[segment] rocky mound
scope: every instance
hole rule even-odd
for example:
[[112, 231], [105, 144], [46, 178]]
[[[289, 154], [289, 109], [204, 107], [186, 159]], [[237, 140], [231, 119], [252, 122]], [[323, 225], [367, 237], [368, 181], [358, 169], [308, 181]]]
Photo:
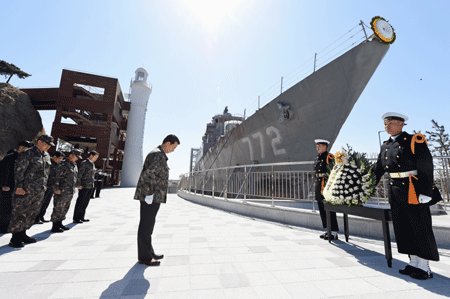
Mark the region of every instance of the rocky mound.
[[19, 142], [23, 140], [33, 140], [38, 133], [42, 128], [42, 121], [40, 116], [33, 106], [29, 97], [27, 94], [8, 84], [0, 83], [0, 159], [4, 156], [8, 150], [17, 147]]

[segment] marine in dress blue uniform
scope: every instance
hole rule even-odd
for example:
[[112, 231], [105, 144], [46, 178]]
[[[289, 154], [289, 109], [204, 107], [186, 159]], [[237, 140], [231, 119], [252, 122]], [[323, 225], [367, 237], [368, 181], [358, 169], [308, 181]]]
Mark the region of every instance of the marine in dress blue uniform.
[[[326, 212], [325, 211], [323, 201], [324, 201], [324, 197], [322, 193], [324, 187], [326, 183], [326, 175], [328, 170], [328, 166], [334, 159], [333, 155], [328, 152], [328, 146], [330, 142], [326, 140], [322, 139], [315, 139], [316, 149], [318, 153], [315, 163], [314, 172], [315, 170], [315, 199], [317, 200], [318, 206], [323, 228], [327, 230]], [[332, 233], [330, 237], [326, 232], [319, 237], [326, 240], [331, 239], [333, 240], [338, 238], [337, 232], [339, 231], [336, 214], [334, 211], [330, 213], [331, 219], [331, 229]]]
[[391, 208], [394, 231], [399, 253], [408, 254], [411, 262], [403, 269], [399, 270], [399, 272], [417, 279], [427, 279], [433, 277], [429, 266], [429, 260], [438, 261], [439, 257], [437, 246], [433, 232], [430, 209], [427, 203], [431, 200], [433, 192], [433, 162], [431, 154], [426, 143], [425, 136], [421, 134], [410, 135], [402, 130], [407, 117], [399, 113], [389, 112], [383, 115], [385, 130], [391, 137], [382, 144], [375, 170], [377, 184], [385, 172], [389, 175], [389, 184], [388, 195]]

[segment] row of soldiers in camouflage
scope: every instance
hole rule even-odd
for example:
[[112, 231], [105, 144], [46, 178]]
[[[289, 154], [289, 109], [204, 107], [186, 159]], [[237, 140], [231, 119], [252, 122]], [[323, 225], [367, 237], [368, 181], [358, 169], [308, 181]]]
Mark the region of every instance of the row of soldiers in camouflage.
[[[53, 224], [51, 232], [58, 233], [70, 229], [62, 224], [68, 211], [76, 188], [79, 190], [73, 217], [74, 223], [82, 223], [88, 221], [85, 217], [85, 212], [94, 189], [95, 162], [100, 155], [95, 151], [89, 152], [89, 157], [81, 163], [78, 170], [76, 161], [81, 158], [81, 151], [77, 149], [71, 150], [66, 159], [63, 153], [57, 151], [53, 155], [51, 160], [47, 151], [54, 145], [52, 136], [41, 135], [34, 146], [30, 143], [24, 142], [20, 144], [19, 149], [15, 154], [13, 171], [5, 172], [12, 167], [5, 167], [10, 159], [7, 155], [2, 163], [1, 180], [2, 185], [1, 210], [0, 218], [2, 232], [12, 232], [12, 237], [8, 246], [16, 248], [22, 247], [26, 244], [35, 243], [37, 239], [27, 236], [26, 231], [35, 223], [40, 223], [53, 195], [54, 202], [51, 220]], [[13, 211], [8, 216], [8, 209]], [[3, 183], [8, 181], [8, 184]]]

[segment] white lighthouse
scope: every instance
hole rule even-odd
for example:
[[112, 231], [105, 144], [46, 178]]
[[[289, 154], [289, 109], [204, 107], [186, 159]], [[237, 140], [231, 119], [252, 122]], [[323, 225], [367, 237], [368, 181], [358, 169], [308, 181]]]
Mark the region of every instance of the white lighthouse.
[[136, 186], [143, 166], [143, 143], [146, 109], [147, 111], [147, 105], [152, 89], [147, 81], [148, 73], [144, 68], [138, 68], [135, 72], [135, 78], [131, 84], [130, 102], [131, 102], [128, 120], [123, 163], [121, 177], [121, 187], [132, 187]]

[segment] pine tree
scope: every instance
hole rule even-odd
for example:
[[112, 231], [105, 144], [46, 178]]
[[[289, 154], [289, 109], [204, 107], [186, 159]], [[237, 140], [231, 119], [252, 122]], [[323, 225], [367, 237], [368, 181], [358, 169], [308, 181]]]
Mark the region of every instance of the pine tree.
[[431, 123], [432, 121], [434, 131], [425, 131], [429, 136], [428, 138], [431, 149], [432, 154], [438, 159], [438, 164], [442, 169], [435, 169], [435, 182], [440, 188], [443, 195], [449, 198], [449, 163], [450, 145], [449, 134], [445, 132], [445, 128], [443, 125], [439, 125], [438, 122], [432, 119]]
[[449, 156], [450, 152], [450, 142], [448, 133], [445, 132], [445, 130], [444, 126], [439, 125], [437, 121], [433, 120], [432, 119], [433, 129], [436, 131], [426, 131], [426, 132], [429, 136], [428, 140], [429, 140], [432, 152], [436, 155], [443, 156]]
[[23, 71], [18, 67], [11, 63], [9, 63], [3, 60], [0, 60], [0, 75], [2, 75], [9, 79], [7, 79], [6, 83], [9, 83], [10, 79], [15, 75], [19, 77], [21, 79], [31, 76], [31, 75]]

